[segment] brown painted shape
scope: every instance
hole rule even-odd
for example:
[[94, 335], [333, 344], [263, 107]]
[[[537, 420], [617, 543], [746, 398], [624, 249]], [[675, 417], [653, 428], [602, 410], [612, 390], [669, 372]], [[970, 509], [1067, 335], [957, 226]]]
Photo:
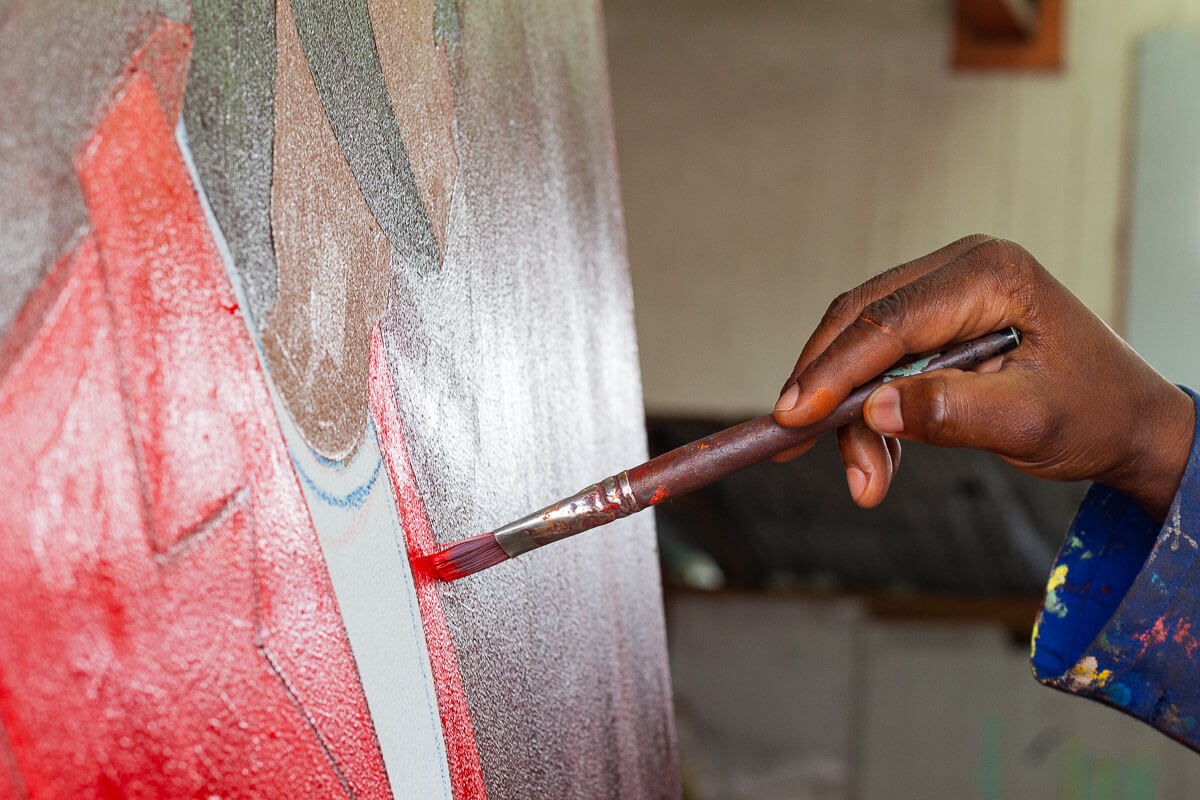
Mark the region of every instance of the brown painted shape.
[[441, 253], [444, 258], [450, 204], [459, 165], [453, 133], [455, 111], [445, 41], [434, 41], [434, 0], [415, 0], [401, 4], [391, 0], [367, 0], [372, 28], [386, 85], [413, 174]]
[[288, 410], [309, 445], [323, 457], [339, 461], [353, 453], [365, 429], [367, 414], [367, 386], [370, 331], [384, 308], [390, 245], [373, 217], [342, 154], [313, 82], [288, 1], [280, 0], [276, 6], [277, 67], [274, 104], [275, 132], [271, 202], [272, 231], [279, 277], [279, 292], [262, 332], [262, 345], [273, 376]]

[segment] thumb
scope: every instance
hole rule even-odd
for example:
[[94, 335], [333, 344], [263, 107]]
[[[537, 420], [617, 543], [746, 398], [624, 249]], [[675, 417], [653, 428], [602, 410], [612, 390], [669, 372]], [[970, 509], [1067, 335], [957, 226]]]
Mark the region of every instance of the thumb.
[[982, 373], [943, 369], [926, 374], [906, 377], [884, 384], [869, 395], [863, 406], [863, 419], [870, 428], [881, 435], [923, 442], [944, 447], [966, 447], [997, 452], [1010, 448], [1021, 431], [1021, 404], [1018, 389], [1010, 374], [1000, 372]]

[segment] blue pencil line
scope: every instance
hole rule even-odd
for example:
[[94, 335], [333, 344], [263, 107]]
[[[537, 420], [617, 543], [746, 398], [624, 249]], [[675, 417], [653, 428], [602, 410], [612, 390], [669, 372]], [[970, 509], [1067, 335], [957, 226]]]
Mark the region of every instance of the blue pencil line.
[[366, 483], [357, 487], [341, 498], [331, 494], [316, 483], [304, 470], [297, 458], [293, 456], [292, 461], [297, 473], [305, 484], [312, 490], [323, 503], [337, 508], [352, 509], [360, 508], [367, 500], [378, 477], [381, 469], [382, 459], [378, 460], [372, 474]]

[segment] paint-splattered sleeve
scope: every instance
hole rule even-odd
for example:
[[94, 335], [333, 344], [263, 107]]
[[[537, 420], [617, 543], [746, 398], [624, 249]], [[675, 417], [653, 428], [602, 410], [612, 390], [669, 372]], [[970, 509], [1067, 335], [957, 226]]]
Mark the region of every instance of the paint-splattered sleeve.
[[[1083, 501], [1052, 569], [1043, 606], [1034, 628], [1031, 655], [1034, 677], [1047, 685], [1097, 700], [1133, 715], [1193, 748], [1200, 751], [1200, 627], [1193, 631], [1193, 619], [1200, 623], [1200, 561], [1197, 544], [1200, 539], [1200, 418], [1187, 467], [1165, 522], [1161, 527], [1127, 496], [1099, 484], [1092, 487]], [[1199, 409], [1200, 398], [1189, 391]]]

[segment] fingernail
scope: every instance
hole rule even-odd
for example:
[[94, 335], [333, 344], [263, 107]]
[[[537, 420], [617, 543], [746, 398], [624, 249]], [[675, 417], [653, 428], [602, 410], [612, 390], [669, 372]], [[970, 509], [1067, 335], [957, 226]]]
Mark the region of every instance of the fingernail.
[[901, 413], [899, 392], [894, 388], [885, 385], [874, 391], [868, 398], [864, 406], [864, 417], [869, 427], [881, 434], [896, 434], [903, 431], [903, 419]]
[[847, 482], [852, 497], [857, 500], [862, 494], [867, 486], [867, 478], [864, 472], [857, 467], [851, 466], [846, 469]]
[[793, 383], [783, 394], [776, 403], [775, 408], [775, 412], [781, 412], [793, 410], [799, 396], [799, 389], [797, 384]]

